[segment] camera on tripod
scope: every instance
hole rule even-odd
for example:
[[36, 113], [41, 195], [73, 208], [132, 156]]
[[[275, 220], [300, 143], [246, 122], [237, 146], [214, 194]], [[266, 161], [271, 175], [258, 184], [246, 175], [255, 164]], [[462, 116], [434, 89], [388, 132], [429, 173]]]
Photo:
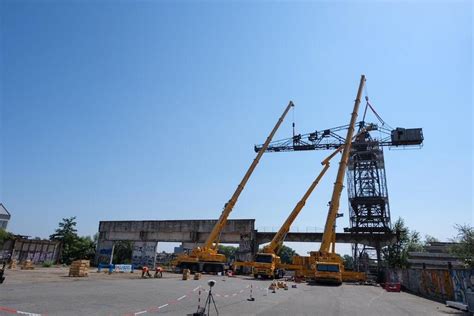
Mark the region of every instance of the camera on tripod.
[[217, 316], [219, 314], [212, 292], [212, 288], [216, 285], [216, 281], [211, 279], [206, 283], [209, 285], [209, 289], [207, 298], [205, 303], [203, 307], [202, 308], [199, 304], [197, 311], [195, 313], [188, 315], [191, 316], [210, 316], [211, 302], [213, 305]]

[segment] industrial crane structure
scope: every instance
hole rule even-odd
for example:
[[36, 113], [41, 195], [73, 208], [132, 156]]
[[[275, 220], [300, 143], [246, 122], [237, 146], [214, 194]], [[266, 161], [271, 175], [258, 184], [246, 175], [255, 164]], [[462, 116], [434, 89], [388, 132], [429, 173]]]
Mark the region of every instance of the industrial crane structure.
[[[293, 137], [271, 142], [266, 151], [275, 152], [281, 152], [336, 149], [347, 144], [346, 140], [351, 139], [354, 127], [358, 127], [360, 135], [350, 144], [345, 153], [346, 161], [340, 164], [336, 183], [331, 201], [320, 251], [312, 253], [311, 257], [295, 257], [293, 263], [307, 268], [301, 273], [306, 276], [312, 273], [316, 258], [330, 250], [330, 244], [335, 242], [335, 220], [338, 216], [339, 200], [343, 185], [344, 171], [347, 175], [347, 186], [349, 202], [349, 213], [350, 227], [343, 229], [356, 236], [364, 235], [373, 242], [369, 245], [353, 244], [353, 255], [355, 262], [355, 270], [368, 272], [369, 266], [368, 259], [376, 261], [379, 269], [381, 261], [381, 248], [396, 235], [392, 230], [383, 151], [383, 147], [403, 149], [408, 148], [421, 147], [424, 139], [421, 128], [390, 128], [377, 113], [366, 96], [366, 105], [362, 121], [357, 122], [356, 108], [352, 115], [350, 124], [304, 134], [297, 134], [293, 133]], [[368, 109], [373, 112], [381, 124], [367, 123], [365, 119]], [[365, 78], [363, 76], [359, 89], [356, 103], [360, 103]], [[257, 145], [254, 150], [259, 151], [263, 146]], [[346, 137], [339, 134], [347, 130]], [[373, 134], [376, 130], [380, 133], [379, 137]], [[371, 258], [375, 250], [376, 259]], [[372, 128], [364, 130], [369, 124]]]
[[265, 278], [279, 278], [283, 277], [285, 273], [285, 269], [298, 270], [299, 267], [289, 264], [283, 264], [278, 254], [280, 250], [292, 224], [305, 205], [307, 200], [322, 178], [330, 166], [330, 161], [343, 147], [337, 149], [321, 163], [324, 167], [291, 212], [288, 217], [268, 245], [264, 246], [262, 252], [257, 253], [253, 262], [234, 262], [234, 268], [241, 266], [251, 267], [253, 276], [256, 278], [260, 277]]
[[[262, 251], [257, 253], [253, 262], [234, 262], [234, 268], [243, 267], [251, 267], [253, 276], [256, 278], [260, 277], [265, 278], [280, 278], [284, 276], [286, 270], [291, 270], [298, 271], [297, 274], [301, 274], [304, 267], [299, 265], [282, 263], [278, 254], [289, 231], [294, 221], [305, 206], [306, 202], [325, 174], [330, 167], [330, 160], [345, 148], [341, 146], [321, 162], [323, 168], [298, 202], [283, 224], [274, 236], [268, 245], [264, 246]], [[357, 134], [355, 137], [357, 137], [373, 127], [369, 125]]]
[[280, 126], [290, 109], [295, 105], [291, 100], [264, 143], [258, 151], [257, 155], [234, 192], [229, 201], [225, 204], [222, 212], [218, 220], [204, 243], [201, 247], [196, 247], [189, 253], [182, 254], [175, 259], [172, 264], [177, 270], [189, 269], [193, 272], [224, 272], [224, 264], [228, 261], [224, 254], [218, 254], [218, 247], [220, 236], [227, 222], [227, 220], [247, 182], [258, 164], [262, 156], [267, 149], [274, 135]]

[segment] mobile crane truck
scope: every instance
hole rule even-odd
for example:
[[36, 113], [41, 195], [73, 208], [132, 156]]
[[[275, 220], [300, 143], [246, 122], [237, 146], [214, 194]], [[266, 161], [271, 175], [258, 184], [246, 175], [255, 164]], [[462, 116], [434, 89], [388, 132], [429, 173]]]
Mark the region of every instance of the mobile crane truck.
[[233, 209], [241, 193], [263, 154], [266, 150], [276, 132], [280, 126], [289, 111], [294, 105], [291, 100], [266, 140], [262, 148], [258, 152], [256, 157], [253, 161], [231, 198], [224, 206], [223, 210], [218, 220], [206, 240], [202, 246], [193, 248], [191, 252], [182, 254], [172, 261], [172, 265], [176, 270], [181, 271], [188, 268], [192, 272], [223, 272], [225, 263], [228, 261], [224, 254], [218, 254], [218, 247], [220, 236], [226, 224], [228, 217]]
[[335, 225], [338, 214], [341, 193], [343, 188], [343, 183], [351, 146], [362, 93], [366, 79], [362, 74], [359, 86], [345, 141], [339, 166], [330, 203], [324, 231], [319, 251], [310, 252], [311, 262], [314, 262], [314, 273], [313, 277], [315, 282], [327, 282], [341, 284], [343, 280], [344, 268], [343, 260], [335, 251]]
[[251, 267], [254, 278], [274, 278], [278, 279], [284, 276], [286, 270], [297, 270], [301, 267], [290, 264], [283, 264], [278, 254], [288, 233], [291, 226], [298, 215], [305, 205], [307, 200], [322, 178], [330, 166], [330, 161], [342, 148], [342, 146], [320, 163], [324, 166], [322, 170], [307, 190], [301, 199], [296, 205], [284, 223], [267, 246], [264, 247], [262, 252], [257, 253], [253, 262], [234, 262], [234, 269], [241, 266]]
[[[296, 271], [296, 275], [302, 275], [304, 268], [300, 261], [296, 263], [285, 264], [281, 262], [281, 259], [278, 254], [291, 226], [296, 218], [304, 207], [307, 200], [329, 168], [331, 159], [338, 153], [343, 150], [344, 146], [339, 146], [334, 152], [321, 162], [324, 167], [302, 197], [279, 230], [268, 245], [264, 247], [262, 252], [257, 253], [253, 262], [235, 262], [233, 268], [235, 269], [239, 267], [251, 267], [254, 278], [262, 277], [263, 278], [273, 278], [277, 279], [284, 276], [286, 270], [292, 270]], [[368, 125], [357, 134], [354, 139], [375, 127]], [[364, 276], [356, 275], [351, 275], [352, 279], [360, 280]], [[312, 273], [312, 269], [307, 269], [307, 275]], [[335, 234], [333, 234], [333, 248], [335, 244]]]

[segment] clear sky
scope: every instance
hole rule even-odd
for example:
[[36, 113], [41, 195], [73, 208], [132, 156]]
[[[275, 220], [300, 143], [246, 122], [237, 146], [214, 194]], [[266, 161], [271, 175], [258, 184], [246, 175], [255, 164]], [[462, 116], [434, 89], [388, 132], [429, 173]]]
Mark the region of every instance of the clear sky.
[[[212, 219], [218, 216], [254, 157], [253, 145], [264, 141], [290, 99], [297, 105], [294, 114], [298, 132], [305, 133], [348, 123], [361, 73], [367, 75], [367, 91], [378, 112], [393, 127], [423, 127], [426, 142], [421, 150], [385, 150], [385, 159], [392, 218], [403, 217], [410, 228], [446, 240], [455, 234], [454, 223], [473, 223], [472, 24], [472, 1], [354, 1], [275, 2], [99, 1], [1, 1], [0, 5], [1, 55], [1, 187], [0, 200], [12, 214], [9, 230], [19, 234], [48, 237], [63, 217], [77, 216], [79, 234], [91, 235], [97, 231], [99, 220], [157, 219]], [[230, 218], [255, 218], [257, 227], [278, 228], [320, 169], [319, 162], [329, 153], [325, 151], [265, 154], [240, 198]], [[336, 170], [332, 168], [293, 225], [303, 231], [308, 227], [323, 227]], [[292, 112], [274, 139], [291, 137]], [[338, 231], [347, 226], [347, 194], [343, 193], [341, 207], [346, 216], [338, 221]], [[316, 245], [292, 245], [301, 253]]]

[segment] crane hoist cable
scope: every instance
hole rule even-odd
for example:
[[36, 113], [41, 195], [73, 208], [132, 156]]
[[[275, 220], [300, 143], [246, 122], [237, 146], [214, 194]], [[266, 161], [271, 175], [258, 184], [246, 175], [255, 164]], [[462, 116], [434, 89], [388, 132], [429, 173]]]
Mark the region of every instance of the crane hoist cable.
[[294, 138], [296, 134], [295, 129], [295, 107], [293, 107], [292, 110], [292, 130], [293, 138]]
[[367, 84], [364, 88], [365, 94], [366, 105], [365, 107], [363, 116], [362, 120], [364, 123], [366, 117], [367, 109], [369, 108], [373, 113], [382, 125], [382, 126], [386, 126], [391, 129], [393, 130], [393, 129], [389, 124], [384, 121], [382, 117], [378, 114], [374, 107], [369, 101], [369, 97], [368, 93]]

